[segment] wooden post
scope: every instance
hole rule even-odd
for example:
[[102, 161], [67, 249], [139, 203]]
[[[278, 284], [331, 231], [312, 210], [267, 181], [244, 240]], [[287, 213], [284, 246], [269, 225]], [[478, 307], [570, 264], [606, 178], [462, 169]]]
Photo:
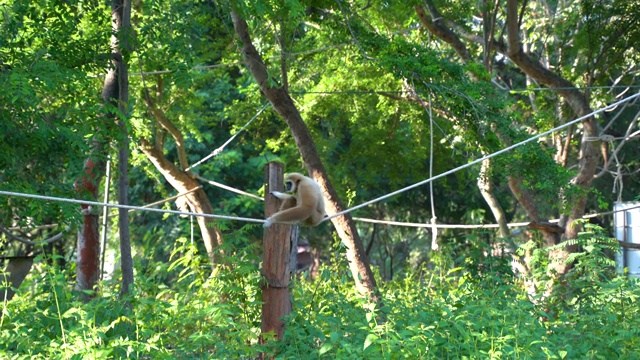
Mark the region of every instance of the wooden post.
[[[262, 273], [265, 279], [262, 288], [262, 340], [265, 333], [272, 332], [278, 340], [282, 338], [284, 331], [284, 322], [280, 319], [291, 312], [291, 301], [289, 289], [290, 275], [290, 262], [292, 225], [274, 224], [263, 231], [263, 266]], [[280, 200], [269, 194], [273, 191], [284, 191], [283, 180], [283, 164], [271, 162], [265, 166], [265, 181], [266, 185], [265, 198], [265, 216], [267, 217], [279, 210]]]

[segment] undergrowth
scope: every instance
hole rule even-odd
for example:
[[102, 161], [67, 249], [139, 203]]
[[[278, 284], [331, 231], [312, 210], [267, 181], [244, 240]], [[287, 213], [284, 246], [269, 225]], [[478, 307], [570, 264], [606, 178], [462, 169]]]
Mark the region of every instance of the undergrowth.
[[640, 310], [637, 304], [640, 288], [636, 281], [614, 275], [605, 259], [611, 241], [589, 233], [577, 241], [583, 250], [571, 258], [575, 265], [568, 288], [556, 301], [553, 317], [522, 288], [523, 278], [514, 277], [506, 266], [496, 266], [481, 272], [474, 266], [424, 268], [400, 279], [381, 284], [383, 307], [370, 311], [357, 295], [344, 260], [325, 266], [315, 281], [300, 275], [292, 284], [293, 311], [286, 321], [284, 341], [260, 343], [260, 274], [250, 250], [237, 253], [228, 252], [227, 264], [235, 264], [209, 278], [209, 265], [186, 241], [177, 245], [173, 262], [156, 264], [136, 274], [135, 290], [127, 299], [120, 299], [117, 282], [102, 282], [100, 292], [88, 303], [79, 302], [68, 276], [51, 268], [42, 260], [12, 301], [3, 303], [0, 321], [0, 359], [100, 359], [123, 358], [164, 359], [255, 359], [261, 352], [282, 359], [640, 359]]

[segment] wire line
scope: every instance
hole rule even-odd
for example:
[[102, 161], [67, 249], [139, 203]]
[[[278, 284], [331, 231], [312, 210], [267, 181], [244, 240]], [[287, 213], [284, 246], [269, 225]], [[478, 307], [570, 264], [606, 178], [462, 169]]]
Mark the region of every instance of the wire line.
[[120, 208], [134, 210], [139, 210], [170, 214], [196, 216], [208, 218], [229, 220], [249, 222], [260, 223], [264, 223], [265, 219], [260, 219], [240, 217], [221, 215], [198, 213], [162, 209], [139, 206], [125, 205], [76, 199], [47, 196], [7, 191], [0, 191], [0, 195], [23, 197], [28, 198], [44, 200], [63, 202], [96, 206], [103, 206], [115, 208]]
[[584, 120], [599, 113], [603, 112], [636, 98], [640, 96], [640, 92], [636, 94], [604, 107], [566, 123], [532, 137], [521, 142], [517, 143], [468, 163], [445, 172], [414, 184], [400, 189], [361, 204], [326, 217], [323, 221], [326, 221], [336, 217], [341, 216], [367, 206], [386, 199], [428, 183], [467, 168], [486, 160], [510, 151], [518, 147], [536, 140], [541, 137], [545, 136]]
[[216, 156], [223, 151], [226, 146], [232, 141], [243, 131], [267, 108], [270, 104], [268, 101], [242, 128], [232, 136], [222, 145], [216, 149], [207, 156], [194, 164], [183, 170], [188, 171], [203, 163], [212, 157]]

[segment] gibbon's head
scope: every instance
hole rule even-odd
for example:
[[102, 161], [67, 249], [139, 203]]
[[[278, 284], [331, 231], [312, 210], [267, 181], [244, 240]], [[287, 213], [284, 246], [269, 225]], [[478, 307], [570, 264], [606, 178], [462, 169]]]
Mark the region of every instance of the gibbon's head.
[[285, 187], [285, 191], [289, 192], [294, 193], [297, 191], [298, 185], [299, 183], [305, 176], [299, 173], [289, 173], [285, 175], [284, 183]]

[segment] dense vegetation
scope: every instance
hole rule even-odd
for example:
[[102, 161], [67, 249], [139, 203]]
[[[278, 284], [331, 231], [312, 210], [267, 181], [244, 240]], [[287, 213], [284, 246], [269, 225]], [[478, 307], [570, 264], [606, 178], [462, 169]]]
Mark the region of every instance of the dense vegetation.
[[[48, 266], [41, 266], [20, 294], [2, 308], [2, 358], [164, 358], [168, 359], [211, 358], [252, 358], [263, 352], [283, 358], [396, 359], [402, 358], [441, 359], [475, 358], [560, 359], [633, 359], [638, 358], [640, 313], [637, 303], [640, 292], [638, 283], [622, 277], [612, 277], [602, 270], [603, 246], [581, 256], [567, 300], [553, 306], [553, 315], [545, 305], [533, 305], [518, 279], [511, 274], [508, 262], [500, 258], [483, 259], [485, 271], [478, 272], [478, 264], [468, 263], [465, 267], [448, 268], [448, 256], [433, 258], [436, 269], [449, 268], [444, 271], [422, 268], [412, 274], [381, 285], [385, 306], [370, 313], [355, 292], [345, 265], [339, 256], [331, 266], [325, 266], [316, 280], [299, 277], [293, 285], [293, 312], [287, 320], [284, 340], [259, 345], [260, 321], [259, 274], [253, 266], [242, 266], [213, 278], [204, 277], [202, 260], [187, 241], [175, 245], [175, 257], [171, 263], [157, 264], [154, 270], [136, 274], [136, 289], [129, 299], [133, 308], [127, 309], [119, 299], [115, 280], [106, 282], [99, 297], [85, 304], [79, 302], [64, 274]], [[231, 260], [244, 264], [252, 260], [252, 255], [242, 253]], [[165, 284], [160, 279], [168, 276], [173, 280]], [[225, 301], [220, 301], [220, 294], [225, 294]]]
[[[640, 287], [636, 280], [616, 272], [613, 258], [621, 245], [613, 236], [611, 213], [583, 219], [584, 214], [609, 211], [614, 202], [640, 199], [638, 82], [640, 2], [622, 0], [440, 1], [381, 2], [377, 1], [115, 1], [0, 0], [0, 192], [0, 256], [6, 265], [1, 272], [0, 357], [14, 359], [189, 358], [386, 359], [640, 359]], [[10, 195], [15, 193], [140, 205], [158, 202], [162, 209], [263, 219], [264, 165], [274, 160], [283, 163], [287, 171], [306, 172], [322, 184], [330, 209], [343, 210], [453, 169], [557, 127], [563, 128], [505, 153], [365, 207], [340, 220], [300, 230], [302, 244], [308, 243], [314, 264], [291, 277], [292, 308], [281, 339], [261, 331], [263, 226], [246, 221], [218, 220], [139, 210], [131, 212], [96, 206]], [[27, 279], [11, 289], [14, 264], [28, 260]], [[429, 223], [475, 225], [498, 223], [499, 228], [448, 226], [432, 229]], [[371, 219], [411, 223], [410, 227], [376, 223]], [[245, 192], [245, 196], [211, 183], [225, 184]], [[619, 101], [620, 105], [594, 115], [594, 111]], [[355, 267], [346, 260], [360, 257], [364, 260]]]

